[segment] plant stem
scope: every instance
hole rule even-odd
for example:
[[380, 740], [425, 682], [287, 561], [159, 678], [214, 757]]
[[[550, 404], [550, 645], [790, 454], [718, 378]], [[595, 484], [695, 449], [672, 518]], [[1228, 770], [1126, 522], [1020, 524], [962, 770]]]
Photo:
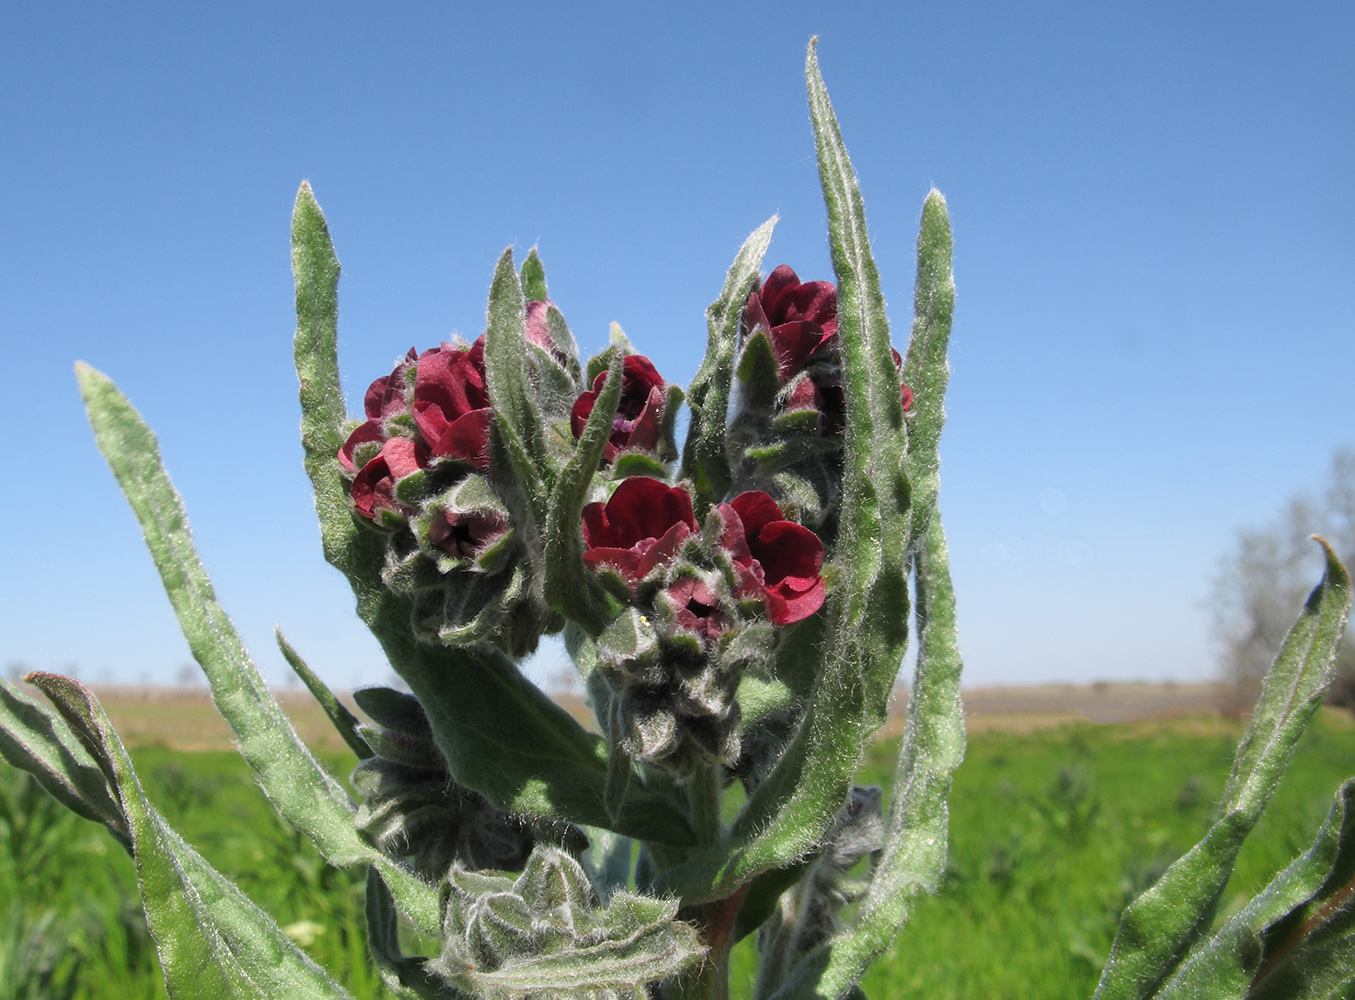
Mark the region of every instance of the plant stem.
[[689, 779], [688, 794], [691, 818], [698, 846], [710, 846], [719, 842], [722, 832], [720, 775], [717, 766], [701, 763]]

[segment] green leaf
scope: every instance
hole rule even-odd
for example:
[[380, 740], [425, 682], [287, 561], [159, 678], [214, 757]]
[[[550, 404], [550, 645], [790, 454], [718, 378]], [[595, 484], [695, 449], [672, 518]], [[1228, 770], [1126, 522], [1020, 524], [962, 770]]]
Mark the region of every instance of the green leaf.
[[908, 608], [906, 555], [908, 546], [910, 490], [904, 467], [907, 444], [900, 394], [900, 379], [894, 364], [878, 272], [870, 250], [862, 197], [818, 66], [815, 38], [808, 48], [806, 74], [822, 189], [829, 218], [829, 239], [838, 290], [838, 315], [846, 415], [840, 531], [835, 558], [842, 570], [833, 654], [863, 665], [867, 728], [875, 729], [887, 719], [888, 702], [906, 648]]
[[309, 667], [282, 634], [279, 628], [275, 626], [274, 632], [277, 643], [286, 661], [312, 694], [340, 735], [360, 760], [373, 756], [373, 752], [359, 733], [360, 722]]
[[95, 758], [119, 798], [131, 839], [140, 890], [170, 996], [187, 1000], [211, 1000], [231, 998], [286, 997], [298, 1000], [333, 1000], [350, 996], [289, 940], [266, 913], [256, 907], [236, 887], [214, 870], [166, 824], [144, 796], [130, 759], [95, 697], [76, 681], [50, 674], [31, 674], [29, 680], [44, 691]]
[[955, 301], [951, 262], [953, 245], [945, 200], [934, 188], [924, 202], [918, 238], [913, 327], [902, 371], [902, 380], [913, 392], [913, 405], [908, 424], [907, 454], [904, 465], [912, 491], [911, 547], [924, 537], [939, 488], [939, 442], [945, 419], [944, 398], [949, 378], [947, 352]]
[[529, 252], [521, 267], [520, 280], [525, 301], [548, 301], [549, 299], [544, 268], [538, 254], [537, 250], [534, 246]]
[[429, 1000], [466, 996], [425, 970], [426, 957], [406, 956], [402, 953], [398, 935], [398, 914], [392, 896], [376, 869], [369, 869], [365, 897], [365, 912], [369, 945], [383, 981], [389, 990], [400, 1000]]
[[[521, 815], [561, 818], [581, 825], [602, 826], [636, 838], [678, 845], [692, 843], [692, 834], [683, 814], [665, 793], [632, 787], [620, 816], [613, 820], [605, 805], [607, 762], [605, 742], [584, 730], [572, 716], [528, 681], [508, 657], [489, 646], [447, 650], [403, 674], [426, 711], [436, 739], [455, 779], [485, 796], [497, 809]], [[424, 667], [439, 671], [435, 678], [423, 674]]]
[[758, 272], [778, 216], [773, 216], [749, 236], [736, 255], [719, 296], [707, 309], [708, 343], [706, 354], [687, 391], [691, 417], [683, 452], [681, 476], [694, 482], [698, 516], [703, 516], [705, 508], [722, 500], [729, 489], [732, 479], [725, 444], [725, 431], [739, 328], [746, 299], [758, 280]]
[[436, 926], [436, 891], [382, 857], [359, 836], [353, 824], [355, 807], [339, 783], [314, 759], [264, 683], [227, 615], [216, 600], [212, 585], [195, 551], [184, 507], [163, 467], [155, 437], [135, 409], [104, 375], [82, 364], [77, 366], [77, 376], [97, 441], [141, 525], [145, 540], [191, 651], [207, 676], [216, 706], [236, 735], [242, 755], [258, 776], [261, 787], [281, 816], [312, 840], [328, 861], [340, 867], [369, 863], [380, 864], [415, 921]]
[[547, 602], [558, 611], [584, 628], [592, 636], [598, 636], [621, 610], [620, 603], [606, 591], [582, 560], [583, 548], [581, 513], [610, 435], [621, 394], [624, 358], [619, 350], [612, 353], [607, 376], [571, 458], [557, 481], [546, 524], [545, 555], [546, 576], [544, 590]]
[[1326, 556], [1326, 571], [1291, 630], [1267, 676], [1250, 725], [1240, 744], [1218, 819], [1202, 840], [1169, 868], [1160, 880], [1126, 909], [1095, 997], [1105, 1000], [1153, 997], [1162, 981], [1173, 973], [1197, 938], [1209, 928], [1220, 896], [1230, 876], [1242, 843], [1259, 819], [1287, 767], [1299, 737], [1319, 705], [1335, 670], [1334, 658], [1351, 605], [1351, 585], [1347, 573], [1328, 544], [1318, 538]]
[[[779, 378], [777, 364], [767, 332], [759, 330], [746, 340], [742, 351], [739, 356], [736, 375], [743, 384], [743, 400], [746, 407], [751, 410], [771, 411], [779, 390]], [[815, 411], [795, 411], [808, 414], [817, 423], [818, 415]]]
[[[1351, 876], [1355, 874], [1355, 779], [1342, 784], [1332, 809], [1312, 847], [1277, 876], [1257, 897], [1226, 923], [1211, 941], [1195, 950], [1156, 995], [1157, 1000], [1191, 1000], [1199, 996], [1217, 1000], [1246, 997], [1323, 997], [1355, 977], [1355, 942], [1351, 938], [1350, 914]], [[1342, 955], [1335, 967], [1324, 958]]]
[[911, 692], [907, 724], [900, 753], [884, 849], [876, 866], [865, 898], [850, 925], [800, 961], [775, 996], [780, 1000], [816, 996], [839, 996], [855, 986], [872, 962], [888, 950], [920, 892], [935, 893], [944, 874], [948, 833], [947, 800], [954, 770], [963, 759], [965, 741], [960, 692], [962, 662], [958, 647], [954, 597], [944, 533], [939, 512], [930, 519], [926, 541], [916, 559], [917, 614], [921, 644]]
[[291, 250], [296, 286], [297, 327], [294, 342], [295, 363], [300, 385], [301, 431], [305, 469], [312, 482], [326, 560], [347, 574], [378, 573], [383, 561], [383, 546], [375, 532], [363, 532], [355, 525], [337, 454], [344, 441], [342, 429], [347, 417], [341, 389], [337, 356], [337, 291], [340, 269], [323, 215], [308, 183], [303, 182], [297, 194], [292, 220]]
[[485, 352], [487, 389], [494, 416], [493, 433], [500, 438], [518, 480], [522, 496], [530, 506], [537, 525], [546, 523], [545, 501], [554, 485], [554, 471], [544, 450], [545, 430], [535, 404], [526, 368], [525, 301], [509, 248], [503, 252], [496, 268], [489, 295]]
[[43, 787], [65, 806], [84, 818], [105, 824], [120, 842], [130, 847], [129, 835], [121, 807], [110, 794], [106, 778], [90, 754], [62, 720], [9, 684], [0, 679], [0, 753], [11, 765], [31, 773]]

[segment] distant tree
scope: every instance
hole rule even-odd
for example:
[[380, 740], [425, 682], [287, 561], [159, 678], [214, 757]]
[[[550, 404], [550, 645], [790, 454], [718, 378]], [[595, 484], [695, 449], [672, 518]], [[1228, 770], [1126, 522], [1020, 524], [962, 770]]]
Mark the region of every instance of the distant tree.
[[[1318, 499], [1306, 493], [1293, 494], [1276, 520], [1261, 528], [1239, 530], [1234, 549], [1225, 557], [1214, 581], [1211, 602], [1216, 634], [1221, 646], [1222, 673], [1236, 686], [1240, 704], [1250, 704], [1287, 631], [1321, 572], [1321, 559], [1310, 536], [1317, 533], [1326, 538], [1349, 568], [1355, 565], [1355, 449], [1345, 448], [1334, 454], [1324, 492]], [[1328, 696], [1328, 702], [1355, 707], [1355, 645], [1348, 635], [1339, 652], [1337, 677]]]

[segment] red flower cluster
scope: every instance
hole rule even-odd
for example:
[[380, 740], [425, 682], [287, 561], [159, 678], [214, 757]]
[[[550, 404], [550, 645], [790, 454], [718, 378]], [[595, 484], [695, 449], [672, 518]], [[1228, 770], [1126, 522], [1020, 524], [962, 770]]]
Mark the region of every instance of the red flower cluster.
[[[838, 349], [837, 291], [834, 284], [825, 281], [801, 282], [792, 268], [782, 264], [776, 268], [758, 290], [750, 294], [745, 310], [744, 325], [749, 335], [758, 330], [765, 331], [771, 343], [781, 384], [786, 385], [814, 362], [832, 360]], [[798, 383], [787, 403], [786, 410], [813, 409], [825, 414], [829, 431], [839, 431], [846, 416], [840, 376], [825, 371]], [[901, 399], [904, 411], [911, 409], [914, 397], [908, 386], [902, 385]], [[902, 359], [897, 351], [892, 351], [896, 366], [901, 368]]]
[[[821, 573], [823, 543], [812, 531], [786, 519], [771, 495], [751, 490], [716, 508], [725, 525], [718, 544], [733, 565], [737, 579], [733, 596], [739, 600], [761, 600], [771, 621], [784, 626], [811, 616], [823, 603], [826, 588]], [[644, 476], [625, 479], [606, 503], [591, 503], [583, 510], [584, 562], [595, 570], [605, 565], [615, 570], [633, 589], [656, 569], [674, 560], [684, 542], [698, 531], [689, 494], [684, 490]], [[724, 626], [717, 596], [705, 582], [685, 576], [672, 585], [669, 594], [680, 624], [703, 634], [718, 633]]]
[[[636, 448], [652, 451], [657, 448], [662, 430], [665, 383], [650, 360], [642, 355], [627, 355], [624, 360], [621, 396], [604, 457], [607, 462], [613, 462], [619, 452], [627, 448]], [[580, 438], [606, 378], [606, 371], [595, 377], [592, 389], [581, 393], [571, 411], [571, 429], [576, 440]]]
[[417, 355], [412, 349], [390, 374], [372, 382], [363, 400], [367, 420], [354, 431], [338, 452], [338, 461], [352, 478], [350, 490], [356, 511], [363, 516], [375, 520], [383, 510], [409, 517], [411, 510], [395, 496], [395, 484], [407, 475], [452, 461], [479, 469], [488, 466], [489, 404], [484, 363], [484, 337], [467, 348], [446, 343]]

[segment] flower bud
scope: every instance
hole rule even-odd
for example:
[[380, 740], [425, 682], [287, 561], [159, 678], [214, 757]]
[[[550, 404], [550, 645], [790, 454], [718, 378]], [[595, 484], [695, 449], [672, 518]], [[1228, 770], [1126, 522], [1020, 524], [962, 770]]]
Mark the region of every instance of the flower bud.
[[514, 517], [490, 480], [489, 440], [492, 415], [486, 385], [483, 336], [470, 346], [447, 343], [417, 355], [412, 349], [390, 374], [371, 383], [364, 400], [366, 420], [352, 431], [337, 457], [348, 483], [355, 514], [386, 532], [383, 583], [410, 602], [414, 632], [426, 641], [454, 645], [489, 640], [516, 657], [533, 651], [542, 632], [558, 630], [562, 623], [540, 598], [533, 584], [536, 572], [514, 526]]
[[[652, 453], [660, 451], [663, 441], [668, 393], [668, 386], [647, 357], [630, 353], [624, 358], [621, 397], [613, 423], [613, 429], [604, 451], [604, 460], [611, 464], [624, 449]], [[580, 394], [571, 411], [571, 430], [576, 440], [581, 436], [606, 377], [605, 370], [596, 376], [591, 389]]]
[[561, 822], [514, 816], [493, 808], [480, 794], [455, 783], [433, 737], [422, 707], [415, 697], [385, 688], [367, 688], [353, 693], [358, 705], [377, 725], [361, 727], [361, 734], [377, 755], [360, 762], [352, 776], [353, 785], [363, 796], [356, 823], [380, 850], [396, 859], [409, 858], [417, 873], [435, 881], [445, 878], [454, 864], [473, 869], [521, 870], [537, 843], [559, 844], [580, 853], [587, 842], [576, 828]]

